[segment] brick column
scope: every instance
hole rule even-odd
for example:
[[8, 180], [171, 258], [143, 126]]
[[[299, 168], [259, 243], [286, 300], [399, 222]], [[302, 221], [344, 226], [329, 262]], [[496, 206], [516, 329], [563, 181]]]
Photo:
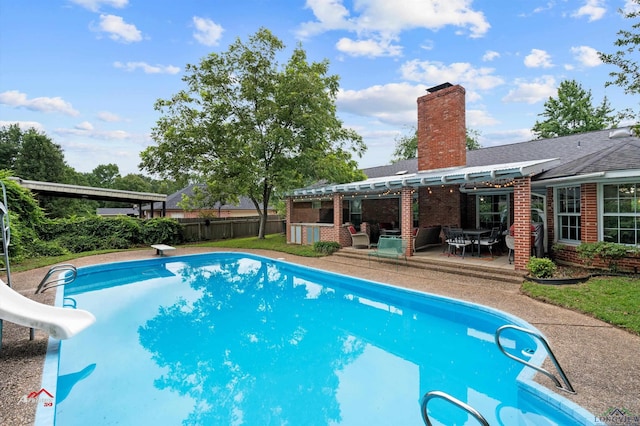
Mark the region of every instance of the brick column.
[[580, 203], [581, 211], [581, 242], [598, 242], [598, 236], [597, 193], [597, 183], [587, 183], [581, 185], [581, 199]]
[[530, 177], [514, 178], [514, 235], [515, 239], [514, 264], [516, 270], [526, 270], [526, 265], [530, 257], [531, 249], [531, 181]]
[[413, 215], [412, 211], [413, 195], [413, 188], [409, 187], [403, 187], [401, 193], [401, 204], [400, 208], [401, 220], [401, 232], [402, 238], [408, 241], [407, 246], [406, 256], [412, 256], [413, 252], [413, 240], [412, 236], [413, 224]]
[[333, 194], [333, 205], [334, 213], [333, 224], [334, 236], [332, 241], [340, 243], [342, 245], [344, 245], [340, 237], [341, 233], [341, 229], [343, 221], [343, 196], [340, 194]]
[[290, 229], [290, 225], [292, 217], [293, 204], [293, 200], [290, 196], [286, 200], [285, 211], [286, 209], [285, 218], [286, 223], [285, 230], [285, 234], [286, 242], [289, 243], [291, 235], [290, 234], [291, 230]]

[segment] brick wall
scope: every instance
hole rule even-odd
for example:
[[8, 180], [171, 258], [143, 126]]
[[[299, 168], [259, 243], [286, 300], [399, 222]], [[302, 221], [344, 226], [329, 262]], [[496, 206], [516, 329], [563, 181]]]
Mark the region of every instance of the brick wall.
[[459, 85], [455, 85], [418, 98], [417, 103], [418, 119], [417, 123], [418, 149], [418, 170], [422, 171], [448, 167], [461, 166], [466, 166], [466, 154], [465, 89]]
[[434, 187], [423, 187], [419, 189], [419, 223], [421, 227], [436, 225], [443, 225], [441, 226], [453, 225], [462, 226], [461, 210], [461, 199], [462, 195], [455, 186], [436, 186]]
[[386, 223], [394, 222], [398, 225], [399, 217], [399, 202], [398, 198], [381, 198], [373, 197], [370, 199], [362, 199], [362, 221], [367, 222], [371, 224]]

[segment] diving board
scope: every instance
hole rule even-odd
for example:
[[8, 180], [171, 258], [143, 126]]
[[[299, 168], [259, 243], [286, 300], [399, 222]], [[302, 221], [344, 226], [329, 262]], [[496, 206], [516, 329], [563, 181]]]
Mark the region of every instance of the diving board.
[[13, 290], [0, 279], [0, 319], [24, 326], [43, 330], [56, 339], [69, 339], [94, 323], [96, 319], [92, 313], [84, 310], [57, 307], [41, 303], [28, 298]]

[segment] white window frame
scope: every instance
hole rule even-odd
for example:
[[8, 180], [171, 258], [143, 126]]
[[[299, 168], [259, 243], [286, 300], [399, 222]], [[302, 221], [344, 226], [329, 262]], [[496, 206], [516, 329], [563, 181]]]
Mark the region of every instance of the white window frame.
[[[599, 240], [631, 245], [640, 245], [640, 179], [635, 179], [631, 181], [627, 180], [625, 181], [603, 182], [598, 185], [598, 206]], [[615, 185], [619, 187], [621, 185], [634, 185], [635, 198], [630, 202], [635, 203], [635, 212], [605, 212], [606, 199], [605, 196], [605, 186]], [[630, 243], [620, 242], [618, 233], [618, 240], [614, 241], [609, 239], [605, 239], [606, 228], [605, 223], [607, 217], [618, 217], [635, 218], [635, 239], [635, 243]], [[612, 229], [624, 230], [625, 229], [629, 230], [634, 228], [621, 227], [619, 222], [617, 227]]]
[[[555, 206], [554, 210], [555, 222], [555, 239], [560, 242], [571, 244], [581, 244], [582, 230], [581, 215], [582, 211], [581, 200], [581, 184], [562, 186], [554, 188], [554, 202]], [[563, 191], [571, 189], [577, 192], [577, 199], [579, 211], [575, 212], [566, 211], [561, 211], [561, 202], [560, 195]], [[578, 223], [577, 230], [577, 239], [563, 238], [562, 233], [562, 217], [577, 218]]]

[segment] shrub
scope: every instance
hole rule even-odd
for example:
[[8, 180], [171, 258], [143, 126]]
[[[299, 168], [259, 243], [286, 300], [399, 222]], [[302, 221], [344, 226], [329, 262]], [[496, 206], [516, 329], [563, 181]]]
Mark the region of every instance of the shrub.
[[329, 255], [335, 252], [341, 248], [340, 244], [336, 242], [322, 241], [318, 241], [313, 244], [314, 251], [322, 253]]
[[585, 261], [588, 266], [591, 266], [593, 260], [597, 257], [607, 263], [608, 267], [611, 272], [617, 272], [618, 268], [617, 261], [627, 256], [628, 253], [638, 251], [635, 248], [621, 244], [601, 241], [600, 242], [586, 243], [581, 243], [576, 249], [578, 256]]
[[545, 258], [538, 258], [534, 256], [529, 259], [529, 260], [526, 266], [527, 269], [533, 277], [540, 278], [547, 278], [552, 277], [557, 268], [555, 264], [551, 259]]

